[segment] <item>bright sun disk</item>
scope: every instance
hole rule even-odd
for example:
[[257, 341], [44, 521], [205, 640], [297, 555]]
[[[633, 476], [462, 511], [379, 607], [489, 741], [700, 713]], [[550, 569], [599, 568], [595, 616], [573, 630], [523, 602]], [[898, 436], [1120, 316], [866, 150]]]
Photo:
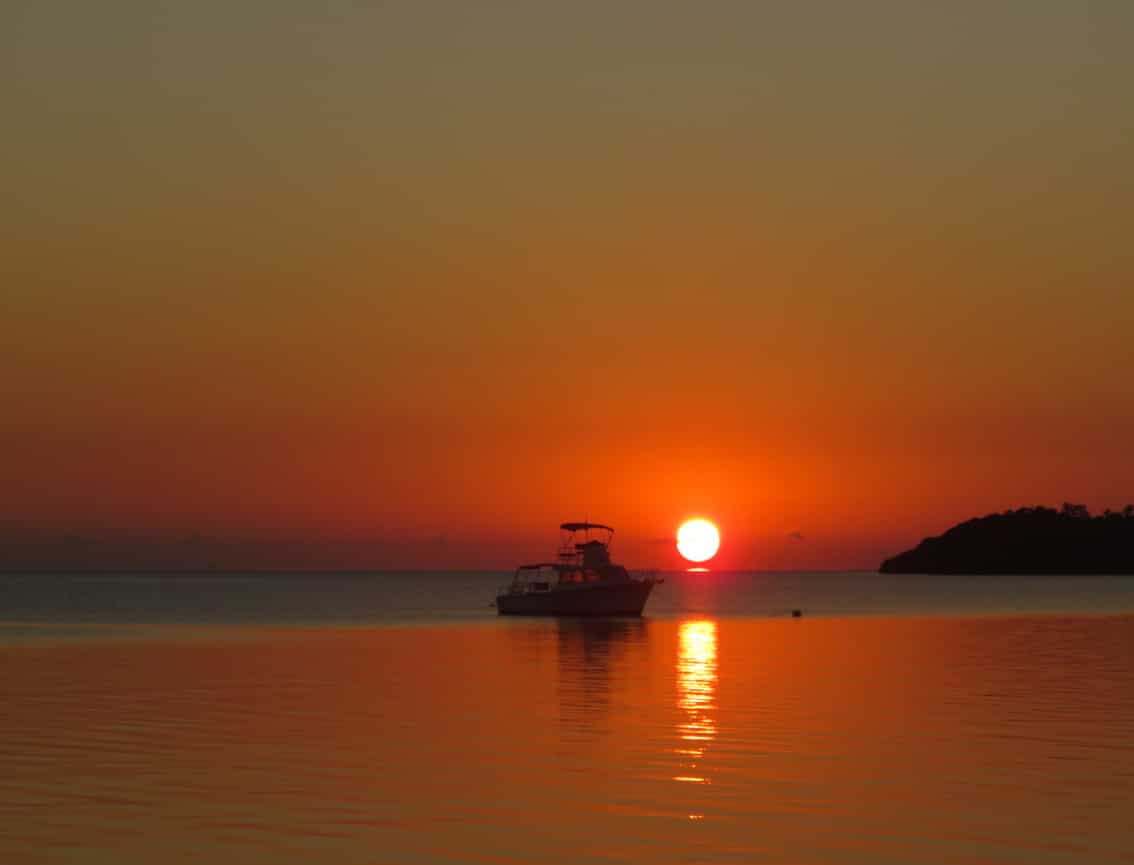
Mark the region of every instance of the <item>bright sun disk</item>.
[[716, 555], [720, 545], [720, 535], [716, 526], [710, 521], [698, 518], [686, 521], [677, 529], [677, 547], [679, 552], [686, 560], [694, 562], [704, 562]]

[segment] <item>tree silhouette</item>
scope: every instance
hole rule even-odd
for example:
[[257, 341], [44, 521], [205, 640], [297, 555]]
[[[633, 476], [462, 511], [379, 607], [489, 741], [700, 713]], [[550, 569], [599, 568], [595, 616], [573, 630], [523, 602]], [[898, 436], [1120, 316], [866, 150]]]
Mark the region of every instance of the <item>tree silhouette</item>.
[[1061, 515], [1074, 519], [1090, 519], [1090, 514], [1088, 508], [1084, 505], [1064, 502], [1061, 511]]

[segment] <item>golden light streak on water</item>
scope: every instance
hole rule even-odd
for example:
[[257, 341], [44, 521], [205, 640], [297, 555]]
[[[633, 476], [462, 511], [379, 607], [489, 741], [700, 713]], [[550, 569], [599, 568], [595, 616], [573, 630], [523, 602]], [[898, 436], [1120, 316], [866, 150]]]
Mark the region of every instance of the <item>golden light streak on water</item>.
[[[677, 734], [687, 747], [674, 749], [675, 753], [694, 759], [683, 763], [683, 770], [695, 770], [698, 764], [694, 760], [701, 758], [707, 745], [712, 742], [716, 734], [716, 726], [712, 716], [717, 678], [717, 633], [715, 621], [686, 621], [680, 625], [677, 666], [677, 705], [684, 715], [677, 725]], [[709, 779], [703, 775], [684, 772], [673, 777], [675, 781], [690, 783], [709, 783]]]

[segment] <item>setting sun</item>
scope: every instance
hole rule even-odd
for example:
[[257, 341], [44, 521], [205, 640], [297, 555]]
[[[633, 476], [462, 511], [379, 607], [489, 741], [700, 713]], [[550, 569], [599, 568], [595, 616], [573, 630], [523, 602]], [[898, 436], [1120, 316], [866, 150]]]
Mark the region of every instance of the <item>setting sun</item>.
[[677, 548], [679, 552], [686, 560], [694, 562], [702, 562], [707, 561], [715, 556], [720, 546], [720, 535], [716, 526], [710, 521], [703, 519], [691, 519], [682, 524], [677, 531]]

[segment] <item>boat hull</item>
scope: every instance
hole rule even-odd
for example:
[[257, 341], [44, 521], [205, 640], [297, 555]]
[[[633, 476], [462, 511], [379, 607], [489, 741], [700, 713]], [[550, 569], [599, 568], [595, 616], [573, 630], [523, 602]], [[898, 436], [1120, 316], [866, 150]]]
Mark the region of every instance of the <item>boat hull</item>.
[[498, 595], [495, 600], [499, 615], [562, 616], [640, 616], [655, 582], [651, 579], [617, 583], [600, 583], [563, 586], [545, 592], [511, 593]]

